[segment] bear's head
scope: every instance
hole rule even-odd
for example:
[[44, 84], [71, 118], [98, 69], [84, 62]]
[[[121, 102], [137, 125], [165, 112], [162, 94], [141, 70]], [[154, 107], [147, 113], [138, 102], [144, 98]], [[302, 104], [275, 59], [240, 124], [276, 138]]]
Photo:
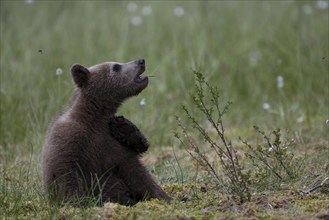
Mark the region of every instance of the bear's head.
[[79, 64], [74, 64], [71, 69], [72, 76], [79, 92], [83, 96], [95, 101], [100, 100], [106, 101], [112, 103], [119, 103], [132, 96], [138, 95], [141, 91], [147, 87], [148, 83], [148, 76], [140, 76], [145, 70], [145, 62], [143, 58], [126, 63], [112, 62], [106, 62], [87, 68]]

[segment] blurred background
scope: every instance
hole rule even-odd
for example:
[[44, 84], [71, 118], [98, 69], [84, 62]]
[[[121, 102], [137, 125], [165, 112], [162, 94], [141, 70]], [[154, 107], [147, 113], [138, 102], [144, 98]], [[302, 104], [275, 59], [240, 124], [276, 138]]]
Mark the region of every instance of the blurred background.
[[89, 66], [106, 61], [126, 62], [139, 58], [145, 58], [147, 67], [146, 75], [152, 75], [148, 88], [138, 96], [132, 98], [123, 105], [118, 114], [124, 115], [139, 126], [149, 139], [153, 147], [170, 146], [175, 142], [172, 131], [178, 128], [175, 116], [182, 116], [181, 104], [184, 104], [193, 109], [190, 98], [194, 90], [194, 80], [193, 69], [200, 69], [209, 81], [220, 88], [224, 105], [226, 101], [232, 101], [233, 105], [225, 118], [226, 129], [233, 130], [239, 135], [247, 133], [254, 124], [267, 129], [281, 127], [294, 132], [313, 132], [323, 137], [328, 137], [324, 129], [325, 120], [329, 118], [328, 28], [329, 17], [328, 0], [310, 1], [111, 1], [40, 1], [36, 0], [14, 1], [1, 1], [1, 42], [0, 46], [1, 60], [1, 121], [0, 154], [14, 157], [31, 151], [40, 152], [48, 124], [69, 102], [74, 87], [71, 79], [70, 68], [72, 64], [77, 63]]

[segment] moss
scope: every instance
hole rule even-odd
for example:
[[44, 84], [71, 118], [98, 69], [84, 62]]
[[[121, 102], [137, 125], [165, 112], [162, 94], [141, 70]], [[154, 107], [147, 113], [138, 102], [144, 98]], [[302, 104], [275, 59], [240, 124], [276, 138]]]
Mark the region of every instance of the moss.
[[204, 188], [204, 186], [190, 184], [182, 185], [174, 184], [163, 188], [174, 198], [172, 204], [167, 204], [162, 201], [156, 200], [141, 202], [132, 207], [128, 207], [110, 203], [105, 204], [104, 207], [94, 209], [94, 215], [104, 219], [181, 219], [291, 219], [295, 218], [304, 219], [316, 219], [319, 215], [324, 216], [327, 214], [329, 199], [327, 195], [320, 193], [303, 197], [294, 191], [290, 190], [254, 194], [253, 198], [250, 202], [238, 203], [234, 199], [220, 193], [210, 188]]

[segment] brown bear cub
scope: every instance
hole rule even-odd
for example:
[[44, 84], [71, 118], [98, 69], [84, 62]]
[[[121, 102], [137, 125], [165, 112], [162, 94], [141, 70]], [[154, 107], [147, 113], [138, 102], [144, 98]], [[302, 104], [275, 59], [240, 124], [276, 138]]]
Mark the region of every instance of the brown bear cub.
[[72, 66], [71, 73], [76, 86], [75, 94], [71, 104], [49, 127], [43, 152], [43, 178], [45, 189], [51, 199], [61, 202], [66, 202], [82, 206], [87, 205], [90, 201], [95, 202], [99, 205], [109, 201], [127, 205], [133, 205], [144, 199], [157, 198], [170, 203], [170, 198], [154, 180], [147, 170], [140, 162], [140, 155], [148, 149], [148, 141], [133, 123], [121, 116], [114, 116], [117, 110], [125, 99], [137, 95], [148, 86], [148, 78], [140, 75], [145, 71], [145, 62], [143, 58], [126, 63], [108, 62], [95, 65], [89, 68], [76, 64]]

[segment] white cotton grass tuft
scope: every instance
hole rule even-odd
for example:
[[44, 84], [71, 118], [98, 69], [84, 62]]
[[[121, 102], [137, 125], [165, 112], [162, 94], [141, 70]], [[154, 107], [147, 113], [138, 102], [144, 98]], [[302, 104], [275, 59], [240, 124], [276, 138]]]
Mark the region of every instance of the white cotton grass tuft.
[[276, 77], [277, 83], [277, 87], [280, 89], [282, 89], [284, 85], [284, 78], [280, 75]]
[[143, 20], [140, 16], [133, 16], [131, 20], [131, 23], [136, 26], [142, 25], [141, 24]]
[[184, 15], [184, 12], [185, 14], [184, 8], [180, 7], [176, 7], [174, 10], [174, 15], [180, 17]]
[[25, 0], [25, 3], [29, 5], [33, 4], [34, 2], [34, 0]]
[[312, 14], [313, 10], [313, 8], [309, 5], [307, 4], [303, 6], [303, 10], [304, 14], [308, 15]]
[[261, 59], [262, 57], [262, 55], [260, 51], [256, 50], [251, 52], [250, 51], [249, 58], [249, 66], [253, 67], [257, 66], [257, 65]]
[[304, 118], [305, 117], [301, 116], [296, 119], [297, 123], [303, 123], [304, 122]]
[[146, 103], [145, 98], [142, 98], [140, 102], [141, 107], [142, 106], [146, 105]]
[[132, 12], [136, 11], [138, 7], [136, 3], [134, 2], [130, 2], [127, 6], [127, 10], [130, 12]]
[[152, 8], [149, 6], [144, 6], [142, 9], [142, 13], [144, 16], [148, 16], [152, 14]]
[[263, 103], [262, 106], [264, 110], [269, 110], [270, 108], [270, 104], [266, 103]]
[[63, 74], [63, 70], [61, 68], [57, 68], [56, 71], [56, 75], [62, 75]]
[[324, 10], [328, 9], [328, 1], [322, 0], [318, 0], [317, 3], [318, 10], [319, 9]]

